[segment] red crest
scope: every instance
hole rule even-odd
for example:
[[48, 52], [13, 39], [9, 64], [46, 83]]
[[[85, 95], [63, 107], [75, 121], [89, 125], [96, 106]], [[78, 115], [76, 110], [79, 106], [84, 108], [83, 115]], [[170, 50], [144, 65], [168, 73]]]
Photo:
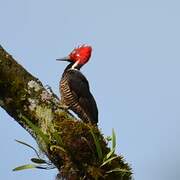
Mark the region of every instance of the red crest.
[[83, 64], [82, 65], [88, 62], [89, 58], [91, 57], [92, 47], [88, 45], [81, 45], [83, 46], [79, 46], [79, 47], [74, 49], [69, 55], [69, 59], [75, 62], [79, 61], [79, 64]]

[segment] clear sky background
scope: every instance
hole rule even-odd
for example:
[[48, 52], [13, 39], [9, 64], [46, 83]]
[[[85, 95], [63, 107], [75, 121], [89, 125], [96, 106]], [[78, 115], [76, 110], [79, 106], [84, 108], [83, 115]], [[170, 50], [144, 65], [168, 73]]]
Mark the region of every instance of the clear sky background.
[[[92, 0], [88, 1], [82, 0], [55, 0], [51, 1], [43, 0], [33, 0], [29, 1], [19, 0], [0, 0], [0, 44], [18, 60], [27, 70], [40, 79], [43, 83], [51, 86], [55, 93], [59, 94], [58, 86], [60, 77], [66, 64], [54, 61], [57, 58], [65, 56], [76, 46], [83, 43], [87, 43], [93, 46], [93, 54], [91, 60], [82, 70], [87, 77], [91, 86], [91, 90], [95, 97], [99, 108], [99, 125], [102, 131], [106, 135], [110, 135], [113, 127], [117, 135], [117, 153], [123, 155], [133, 168], [135, 180], [180, 180], [180, 143], [179, 139], [180, 135], [180, 1], [154, 0], [147, 1], [141, 0]], [[33, 179], [44, 180], [53, 180], [56, 174], [56, 170], [49, 171], [37, 170], [29, 170], [18, 172], [11, 172], [14, 167], [24, 164], [29, 163], [29, 158], [34, 156], [33, 152], [25, 147], [15, 142], [14, 139], [22, 140], [30, 144], [35, 145], [34, 141], [28, 133], [22, 128], [2, 109], [0, 109], [0, 119], [1, 123], [0, 130], [1, 143], [0, 148], [0, 180], [29, 180]]]

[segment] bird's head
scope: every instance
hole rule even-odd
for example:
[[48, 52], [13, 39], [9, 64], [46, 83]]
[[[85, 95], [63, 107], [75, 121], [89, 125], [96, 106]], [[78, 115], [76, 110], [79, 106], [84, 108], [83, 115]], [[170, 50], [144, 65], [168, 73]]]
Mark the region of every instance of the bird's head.
[[82, 66], [87, 63], [91, 56], [92, 48], [91, 46], [87, 45], [82, 45], [74, 49], [73, 50], [68, 56], [64, 58], [58, 59], [56, 60], [63, 61], [67, 61], [73, 63], [75, 64], [73, 65], [77, 65]]

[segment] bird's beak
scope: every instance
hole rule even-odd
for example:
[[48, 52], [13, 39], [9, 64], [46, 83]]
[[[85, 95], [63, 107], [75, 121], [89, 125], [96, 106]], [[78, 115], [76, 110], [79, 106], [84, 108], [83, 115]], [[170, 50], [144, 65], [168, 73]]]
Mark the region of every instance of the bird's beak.
[[58, 61], [69, 61], [70, 60], [69, 57], [68, 55], [67, 57], [55, 59]]

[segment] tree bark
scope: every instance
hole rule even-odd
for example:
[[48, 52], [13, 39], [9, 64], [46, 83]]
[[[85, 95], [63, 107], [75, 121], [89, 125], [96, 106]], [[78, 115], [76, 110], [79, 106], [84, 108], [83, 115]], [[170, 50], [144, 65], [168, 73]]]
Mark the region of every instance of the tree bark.
[[[66, 110], [61, 107], [59, 100], [53, 92], [45, 88], [39, 80], [28, 72], [9, 54], [0, 46], [0, 106], [16, 121], [34, 137], [41, 150], [59, 171], [58, 177], [70, 180], [77, 180], [81, 179], [88, 180], [92, 179], [127, 180], [131, 180], [131, 169], [121, 156], [114, 154], [114, 150], [111, 156], [112, 160], [103, 165], [105, 161], [105, 156], [111, 151], [107, 146], [107, 142], [99, 130], [97, 126], [85, 123], [75, 118]], [[98, 149], [98, 145], [100, 145], [100, 150]]]

